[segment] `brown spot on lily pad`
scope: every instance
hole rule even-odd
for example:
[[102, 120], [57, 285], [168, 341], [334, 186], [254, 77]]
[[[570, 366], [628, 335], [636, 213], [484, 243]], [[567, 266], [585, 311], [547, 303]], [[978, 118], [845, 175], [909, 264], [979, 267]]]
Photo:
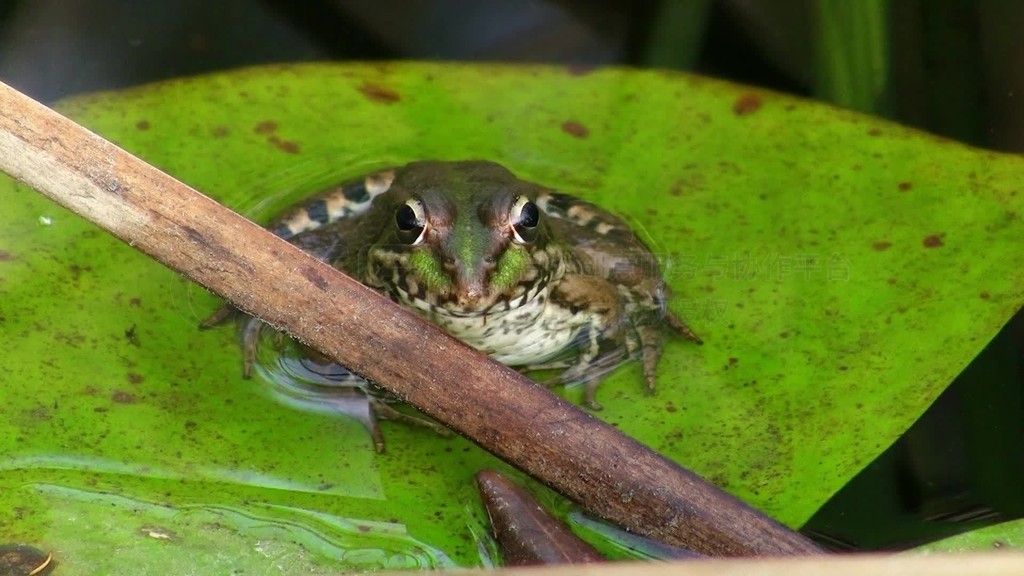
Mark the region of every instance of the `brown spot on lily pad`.
[[139, 384], [144, 381], [144, 377], [140, 374], [132, 372], [128, 372], [127, 377], [128, 381], [133, 384]]
[[256, 134], [271, 134], [277, 130], [278, 124], [274, 121], [269, 120], [265, 120], [256, 125], [253, 129]]
[[7, 262], [12, 261], [15, 259], [13, 254], [10, 251], [0, 250], [0, 262]]
[[980, 298], [984, 300], [988, 300], [991, 298], [991, 294], [987, 291], [982, 291], [979, 295]]
[[873, 249], [877, 251], [884, 251], [889, 249], [892, 245], [892, 243], [887, 241], [877, 241], [872, 244]]
[[577, 121], [569, 120], [571, 121], [565, 121], [561, 126], [562, 131], [576, 138], [586, 138], [589, 134], [589, 129], [581, 123]]
[[898, 189], [903, 192], [905, 192], [911, 190], [912, 186], [911, 182], [903, 181], [905, 182], [900, 182], [898, 185]]
[[944, 243], [943, 237], [945, 236], [944, 232], [939, 234], [933, 234], [925, 237], [922, 241], [923, 246], [927, 248], [935, 248], [942, 247]]
[[136, 396], [130, 392], [120, 391], [115, 391], [111, 398], [114, 402], [122, 404], [134, 404], [137, 400]]
[[868, 136], [876, 137], [880, 136], [883, 132], [879, 129], [877, 128], [873, 128], [867, 131]]
[[39, 421], [47, 421], [51, 419], [51, 415], [50, 410], [46, 407], [41, 405], [27, 412], [30, 417], [34, 420]]
[[141, 131], [145, 131], [149, 130], [151, 126], [149, 121], [145, 120], [140, 120], [135, 125], [137, 129]]
[[733, 112], [739, 116], [746, 116], [754, 113], [763, 107], [763, 101], [761, 97], [755, 94], [744, 94], [737, 99], [733, 106]]
[[299, 144], [295, 142], [281, 139], [275, 136], [268, 137], [269, 142], [280, 150], [290, 154], [298, 154], [301, 150]]
[[388, 104], [392, 104], [401, 100], [400, 94], [394, 90], [390, 88], [376, 84], [367, 83], [362, 85], [358, 89], [361, 93], [369, 99], [379, 103]]
[[218, 125], [211, 130], [211, 135], [215, 138], [222, 138], [228, 136], [230, 133], [230, 129], [226, 126], [222, 125]]

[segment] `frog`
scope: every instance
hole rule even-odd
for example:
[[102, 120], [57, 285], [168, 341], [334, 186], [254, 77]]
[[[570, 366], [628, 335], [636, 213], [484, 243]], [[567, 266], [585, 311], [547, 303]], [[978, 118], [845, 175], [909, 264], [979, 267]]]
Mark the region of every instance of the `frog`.
[[[702, 339], [668, 307], [670, 293], [657, 258], [622, 217], [580, 198], [520, 178], [499, 163], [486, 160], [441, 161], [425, 160], [379, 171], [321, 192], [286, 211], [267, 226], [272, 233], [349, 275], [496, 360], [525, 373], [548, 370], [559, 373], [545, 385], [583, 384], [583, 406], [600, 411], [595, 390], [607, 374], [627, 359], [640, 359], [647, 392], [655, 392], [656, 372], [666, 335], [672, 334], [701, 345]], [[243, 374], [250, 377], [263, 322], [249, 317], [242, 328]], [[378, 402], [372, 409], [375, 418], [408, 418]], [[230, 314], [224, 307], [201, 325], [204, 329], [220, 323]]]

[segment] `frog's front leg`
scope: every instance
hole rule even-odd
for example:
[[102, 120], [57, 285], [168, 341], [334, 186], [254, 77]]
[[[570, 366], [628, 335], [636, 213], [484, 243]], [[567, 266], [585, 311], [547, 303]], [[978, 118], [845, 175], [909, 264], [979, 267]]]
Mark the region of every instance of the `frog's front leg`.
[[582, 382], [585, 386], [584, 402], [587, 407], [597, 410], [602, 408], [595, 398], [596, 388], [602, 379], [623, 360], [639, 356], [648, 390], [654, 392], [657, 366], [660, 359], [666, 326], [688, 340], [701, 343], [701, 339], [680, 319], [666, 307], [667, 289], [661, 279], [651, 278], [630, 287], [614, 284], [600, 277], [574, 274], [565, 277], [552, 294], [552, 302], [585, 318], [585, 338], [575, 364], [566, 369], [556, 383]]
[[565, 370], [558, 379], [557, 383], [583, 382], [584, 386], [584, 403], [589, 409], [600, 410], [601, 406], [595, 399], [596, 388], [605, 375], [625, 357], [623, 346], [619, 345], [601, 354], [601, 343], [608, 340], [619, 341], [624, 310], [621, 299], [616, 288], [604, 278], [579, 274], [569, 274], [562, 279], [551, 294], [551, 302], [559, 309], [568, 310], [575, 316], [583, 318], [577, 324], [583, 324], [585, 341], [580, 343], [580, 349], [575, 363]]

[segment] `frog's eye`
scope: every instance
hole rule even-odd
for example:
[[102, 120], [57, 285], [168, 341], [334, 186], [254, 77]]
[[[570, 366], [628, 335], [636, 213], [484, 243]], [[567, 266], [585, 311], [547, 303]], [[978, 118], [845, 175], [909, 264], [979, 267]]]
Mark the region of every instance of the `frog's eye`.
[[422, 202], [417, 199], [410, 199], [396, 209], [395, 218], [396, 224], [399, 232], [399, 236], [413, 246], [421, 244], [425, 240], [426, 224], [426, 213]]
[[519, 196], [513, 204], [510, 211], [510, 221], [512, 226], [513, 240], [519, 244], [526, 244], [532, 242], [536, 239], [538, 226], [540, 219], [540, 211], [536, 204], [528, 198], [524, 196]]

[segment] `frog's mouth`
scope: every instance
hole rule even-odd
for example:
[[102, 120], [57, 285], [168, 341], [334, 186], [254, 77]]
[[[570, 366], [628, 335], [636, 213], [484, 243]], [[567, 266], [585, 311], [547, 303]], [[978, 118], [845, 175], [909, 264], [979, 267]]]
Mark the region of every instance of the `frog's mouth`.
[[452, 316], [465, 317], [475, 317], [484, 316], [498, 310], [505, 311], [510, 310], [525, 302], [523, 296], [529, 287], [519, 287], [511, 294], [494, 290], [488, 290], [482, 285], [465, 287], [457, 286], [446, 292], [422, 292], [411, 290], [416, 287], [416, 282], [404, 284], [395, 285], [394, 289], [400, 303], [431, 313], [441, 312]]
[[411, 275], [406, 275], [401, 281], [391, 286], [390, 291], [397, 302], [431, 316], [439, 314], [460, 318], [474, 318], [485, 317], [492, 314], [510, 312], [527, 305], [545, 290], [540, 282], [534, 281], [522, 282], [507, 290], [488, 289], [486, 284], [481, 282], [465, 285], [455, 282], [448, 291], [425, 291], [421, 289], [421, 283]]

